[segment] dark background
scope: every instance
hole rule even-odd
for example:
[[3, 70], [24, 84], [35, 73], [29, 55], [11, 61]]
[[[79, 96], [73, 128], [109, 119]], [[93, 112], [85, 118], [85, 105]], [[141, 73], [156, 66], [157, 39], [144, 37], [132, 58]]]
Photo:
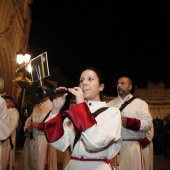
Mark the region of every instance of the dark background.
[[[170, 34], [168, 4], [162, 1], [150, 2], [126, 2], [120, 1], [116, 2], [108, 1], [69, 1], [59, 0], [55, 1], [49, 0], [34, 0], [31, 6], [32, 14], [32, 24], [30, 32], [29, 47], [33, 57], [47, 51], [51, 77], [50, 79], [60, 82], [66, 86], [71, 86], [78, 85], [79, 77], [82, 69], [86, 66], [93, 66], [98, 68], [103, 72], [105, 79], [105, 94], [109, 96], [116, 95], [116, 87], [117, 79], [121, 76], [126, 75], [131, 77], [134, 83], [134, 87], [145, 88], [149, 81], [155, 83], [163, 82], [166, 86], [170, 88], [169, 60], [170, 52]], [[63, 78], [67, 78], [71, 84], [61, 80]], [[61, 75], [57, 76], [59, 72]]]

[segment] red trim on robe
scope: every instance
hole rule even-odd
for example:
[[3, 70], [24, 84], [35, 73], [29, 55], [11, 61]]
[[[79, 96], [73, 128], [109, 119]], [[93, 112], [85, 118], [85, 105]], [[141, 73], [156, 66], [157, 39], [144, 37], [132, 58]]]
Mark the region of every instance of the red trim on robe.
[[[44, 123], [39, 123], [38, 128], [40, 130], [44, 131]], [[51, 111], [52, 110], [50, 110], [43, 120], [42, 122], [43, 122], [48, 118]]]
[[150, 142], [146, 136], [145, 138], [141, 139], [138, 140], [140, 145], [143, 149], [150, 144]]
[[141, 123], [139, 119], [131, 118], [127, 117], [127, 122], [125, 128], [135, 131], [138, 131], [140, 128]]
[[43, 123], [39, 123], [38, 126], [38, 130], [44, 130], [43, 125]]
[[45, 120], [43, 121], [43, 125], [45, 134], [47, 141], [51, 143], [56, 141], [62, 137], [64, 133], [63, 125], [62, 114], [60, 113], [58, 113], [55, 117], [51, 119], [46, 122], [44, 122]]
[[97, 123], [94, 117], [90, 111], [86, 103], [84, 102], [79, 104], [78, 104], [70, 109], [65, 111], [64, 112], [67, 117], [71, 120], [74, 126], [76, 133], [79, 134], [83, 131], [84, 131], [90, 127]]

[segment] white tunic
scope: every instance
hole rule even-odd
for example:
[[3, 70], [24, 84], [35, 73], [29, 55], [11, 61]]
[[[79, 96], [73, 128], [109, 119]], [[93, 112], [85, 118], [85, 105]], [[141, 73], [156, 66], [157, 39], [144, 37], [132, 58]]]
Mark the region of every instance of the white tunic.
[[[144, 170], [142, 169], [143, 165], [143, 161], [141, 164], [141, 148], [138, 141], [131, 141], [134, 140], [145, 138], [146, 132], [150, 130], [152, 126], [152, 118], [149, 111], [148, 104], [144, 101], [138, 98], [136, 98], [129, 104], [125, 107], [121, 113], [121, 115], [126, 117], [139, 119], [141, 123], [140, 128], [138, 131], [129, 130], [129, 129], [123, 127], [123, 125], [121, 130], [122, 142], [122, 146], [120, 152], [119, 158], [119, 162], [116, 163], [117, 165], [116, 169], [119, 170], [133, 170], [131, 169], [138, 170]], [[120, 97], [119, 96], [116, 98], [107, 103], [108, 106], [114, 106], [118, 108], [120, 108], [121, 104], [128, 100], [132, 97], [131, 93], [130, 95], [126, 96], [124, 100]]]
[[[56, 149], [51, 147], [48, 143], [45, 136], [44, 131], [34, 128], [33, 131], [33, 135], [34, 139], [30, 139], [30, 137], [29, 135], [26, 137], [23, 150], [21, 163], [20, 170], [44, 170], [45, 165], [46, 163], [46, 161], [48, 158], [49, 170], [57, 170], [57, 151]], [[24, 130], [29, 126], [30, 126], [31, 121], [33, 122], [37, 122], [42, 123], [43, 120], [47, 114], [48, 114], [52, 107], [52, 102], [49, 100], [46, 101], [35, 106], [31, 115], [26, 121], [25, 123]]]
[[6, 102], [0, 95], [0, 170], [2, 169], [2, 165], [1, 154], [1, 148], [2, 150], [1, 146], [2, 140], [4, 140], [8, 138], [11, 133], [11, 131], [8, 119], [7, 116], [8, 118], [7, 113], [7, 107]]
[[11, 170], [12, 170], [12, 164], [15, 158], [16, 141], [16, 129], [18, 125], [19, 115], [19, 113], [17, 109], [15, 108], [9, 108], [8, 111], [8, 117], [12, 134], [10, 135], [12, 140], [12, 145], [13, 143], [14, 147], [15, 148], [11, 149], [9, 137], [6, 141], [3, 142], [2, 147], [2, 156], [3, 154], [2, 161], [2, 170], [6, 170], [9, 163], [10, 167]]
[[[73, 149], [73, 144], [75, 137], [75, 133], [73, 125], [69, 120], [68, 118], [65, 119], [63, 124], [64, 130], [64, 134], [60, 139], [55, 142], [51, 143], [51, 145], [59, 150], [64, 152], [70, 145], [71, 149], [73, 158], [74, 157], [82, 158], [83, 157], [84, 159], [89, 158], [107, 158], [111, 159], [116, 156], [116, 155], [119, 151], [121, 146], [121, 119], [120, 112], [117, 108], [111, 107], [101, 113], [95, 118], [97, 122], [98, 123], [94, 125], [87, 129], [81, 133], [81, 137]], [[66, 170], [109, 170], [111, 169], [110, 165], [104, 162], [94, 161], [78, 161], [71, 159], [67, 166], [66, 165]], [[89, 110], [90, 108], [91, 113], [95, 112], [98, 109], [102, 107], [106, 107], [106, 103], [104, 102], [97, 102], [96, 101], [88, 103]], [[55, 116], [57, 116], [51, 114], [47, 120], [45, 121], [47, 121]]]

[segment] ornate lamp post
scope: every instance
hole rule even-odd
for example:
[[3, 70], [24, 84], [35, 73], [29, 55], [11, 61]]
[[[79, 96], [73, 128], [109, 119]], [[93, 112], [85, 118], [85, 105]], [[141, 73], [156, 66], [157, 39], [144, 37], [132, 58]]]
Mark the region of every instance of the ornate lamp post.
[[31, 58], [31, 55], [28, 53], [24, 53], [23, 50], [20, 50], [17, 54], [17, 62], [20, 66], [16, 71], [18, 74], [19, 72], [19, 77], [18, 77], [13, 81], [18, 84], [21, 89], [20, 95], [18, 101], [19, 105], [19, 109], [22, 114], [22, 110], [24, 103], [25, 95], [25, 91], [27, 87], [31, 84], [31, 82], [27, 76], [29, 75], [27, 74], [31, 72], [31, 67], [29, 63]]
[[19, 65], [23, 65], [17, 70], [18, 73], [20, 71], [18, 70], [24, 67], [24, 76], [28, 76], [26, 74], [27, 71], [31, 72], [32, 71], [28, 69], [31, 69], [29, 62], [30, 62], [31, 56], [30, 54], [26, 52], [25, 54], [23, 51], [24, 50], [19, 50], [21, 51], [17, 52], [17, 62]]

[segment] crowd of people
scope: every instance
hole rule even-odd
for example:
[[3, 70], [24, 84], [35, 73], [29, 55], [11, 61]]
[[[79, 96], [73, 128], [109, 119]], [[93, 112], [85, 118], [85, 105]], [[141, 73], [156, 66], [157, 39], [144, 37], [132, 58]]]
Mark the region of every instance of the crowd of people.
[[[161, 121], [158, 119], [152, 119], [148, 104], [143, 100], [134, 97], [131, 92], [133, 85], [131, 78], [126, 76], [120, 77], [117, 82], [117, 97], [107, 103], [102, 100], [102, 94], [105, 86], [103, 77], [101, 72], [91, 67], [86, 67], [81, 73], [78, 86], [71, 88], [63, 87], [57, 87], [56, 90], [65, 90], [65, 93], [56, 95], [52, 98], [48, 96], [41, 98], [41, 102], [34, 107], [31, 114], [25, 113], [23, 125], [18, 133], [24, 133], [22, 157], [20, 164], [20, 170], [58, 170], [57, 159], [57, 150], [67, 153], [62, 170], [100, 170], [104, 169], [121, 170], [129, 170], [133, 169], [144, 170], [153, 170], [153, 154], [160, 154], [166, 157], [170, 157], [170, 126], [168, 118]], [[15, 159], [15, 152], [17, 141], [16, 133], [20, 120], [19, 113], [15, 106], [16, 102], [12, 96], [0, 97], [0, 170], [12, 170], [12, 166]], [[71, 93], [74, 97], [75, 101], [75, 105], [63, 111], [63, 107], [66, 102], [67, 96]]]
[[170, 158], [170, 121], [169, 119], [165, 117], [164, 119], [157, 119], [159, 118], [153, 119], [154, 129], [153, 145], [154, 147], [154, 154], [159, 156], [163, 156], [167, 158]]

